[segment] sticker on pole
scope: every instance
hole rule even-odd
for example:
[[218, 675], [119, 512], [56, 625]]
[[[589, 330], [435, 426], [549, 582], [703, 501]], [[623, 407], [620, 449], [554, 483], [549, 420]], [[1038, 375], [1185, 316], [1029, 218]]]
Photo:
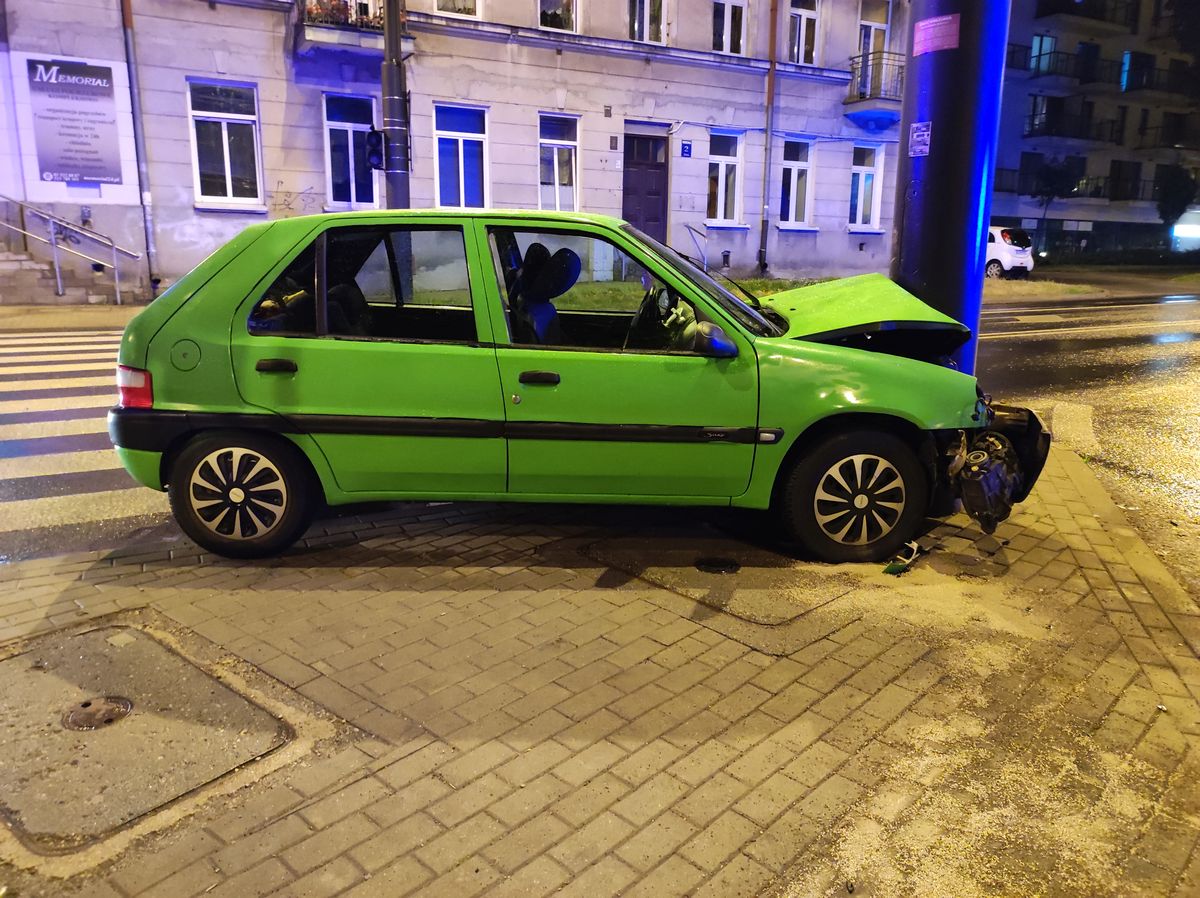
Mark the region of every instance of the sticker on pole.
[[910, 157], [928, 156], [930, 151], [932, 122], [913, 122], [910, 129], [909, 152]]
[[960, 46], [960, 14], [935, 16], [915, 23], [912, 52], [914, 57], [937, 51], [955, 49]]

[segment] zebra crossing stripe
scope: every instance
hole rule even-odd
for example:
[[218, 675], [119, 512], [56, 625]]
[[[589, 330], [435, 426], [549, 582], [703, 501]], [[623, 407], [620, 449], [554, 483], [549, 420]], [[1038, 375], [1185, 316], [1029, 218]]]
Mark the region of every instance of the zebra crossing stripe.
[[[54, 379], [48, 383], [53, 382], [55, 390], [59, 390], [80, 387], [97, 387], [104, 386], [110, 388], [112, 397], [116, 396], [115, 366], [111, 367], [110, 373], [104, 376], [99, 375], [73, 378]], [[23, 382], [15, 380], [7, 381], [0, 376], [0, 394], [4, 394], [1, 399], [11, 399], [18, 398], [11, 394], [24, 394], [30, 392], [29, 381], [22, 378]]]

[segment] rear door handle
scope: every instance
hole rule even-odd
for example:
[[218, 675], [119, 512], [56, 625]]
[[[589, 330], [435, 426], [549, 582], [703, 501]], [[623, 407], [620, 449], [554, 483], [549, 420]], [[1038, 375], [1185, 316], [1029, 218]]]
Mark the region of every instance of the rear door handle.
[[257, 362], [255, 371], [265, 373], [294, 373], [298, 371], [298, 367], [295, 361], [290, 359], [272, 358], [268, 359], [261, 359]]
[[524, 371], [519, 376], [519, 381], [521, 384], [534, 385], [558, 385], [561, 380], [559, 373], [547, 371]]

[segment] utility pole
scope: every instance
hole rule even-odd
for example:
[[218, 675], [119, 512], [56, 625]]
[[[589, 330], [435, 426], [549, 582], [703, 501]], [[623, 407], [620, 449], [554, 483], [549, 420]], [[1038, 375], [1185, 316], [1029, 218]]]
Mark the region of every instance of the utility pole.
[[996, 157], [1011, 0], [911, 0], [909, 28], [910, 50], [906, 68], [892, 264], [892, 279], [925, 302], [965, 324], [976, 335], [954, 355], [960, 370], [974, 373], [992, 191]]
[[405, 0], [385, 0], [384, 21], [384, 58], [381, 69], [383, 130], [385, 137], [385, 166], [386, 208], [410, 208], [409, 107], [403, 56], [402, 42], [407, 30]]

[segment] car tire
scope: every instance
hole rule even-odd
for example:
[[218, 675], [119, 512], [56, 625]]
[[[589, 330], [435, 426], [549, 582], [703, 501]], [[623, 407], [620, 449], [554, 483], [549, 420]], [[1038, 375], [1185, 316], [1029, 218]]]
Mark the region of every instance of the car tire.
[[298, 448], [282, 439], [264, 435], [235, 432], [219, 432], [197, 436], [180, 451], [170, 467], [168, 493], [173, 515], [184, 532], [203, 549], [230, 558], [260, 558], [278, 554], [294, 543], [309, 526], [318, 486], [310, 465]]
[[997, 260], [991, 260], [987, 262], [985, 269], [985, 277], [989, 279], [999, 279], [1005, 277], [1005, 271], [1001, 262]]
[[831, 563], [880, 561], [893, 555], [912, 538], [927, 512], [929, 500], [928, 474], [915, 452], [904, 440], [883, 431], [855, 430], [835, 434], [807, 449], [781, 480], [776, 497], [776, 511], [785, 530], [792, 539], [820, 559]]

